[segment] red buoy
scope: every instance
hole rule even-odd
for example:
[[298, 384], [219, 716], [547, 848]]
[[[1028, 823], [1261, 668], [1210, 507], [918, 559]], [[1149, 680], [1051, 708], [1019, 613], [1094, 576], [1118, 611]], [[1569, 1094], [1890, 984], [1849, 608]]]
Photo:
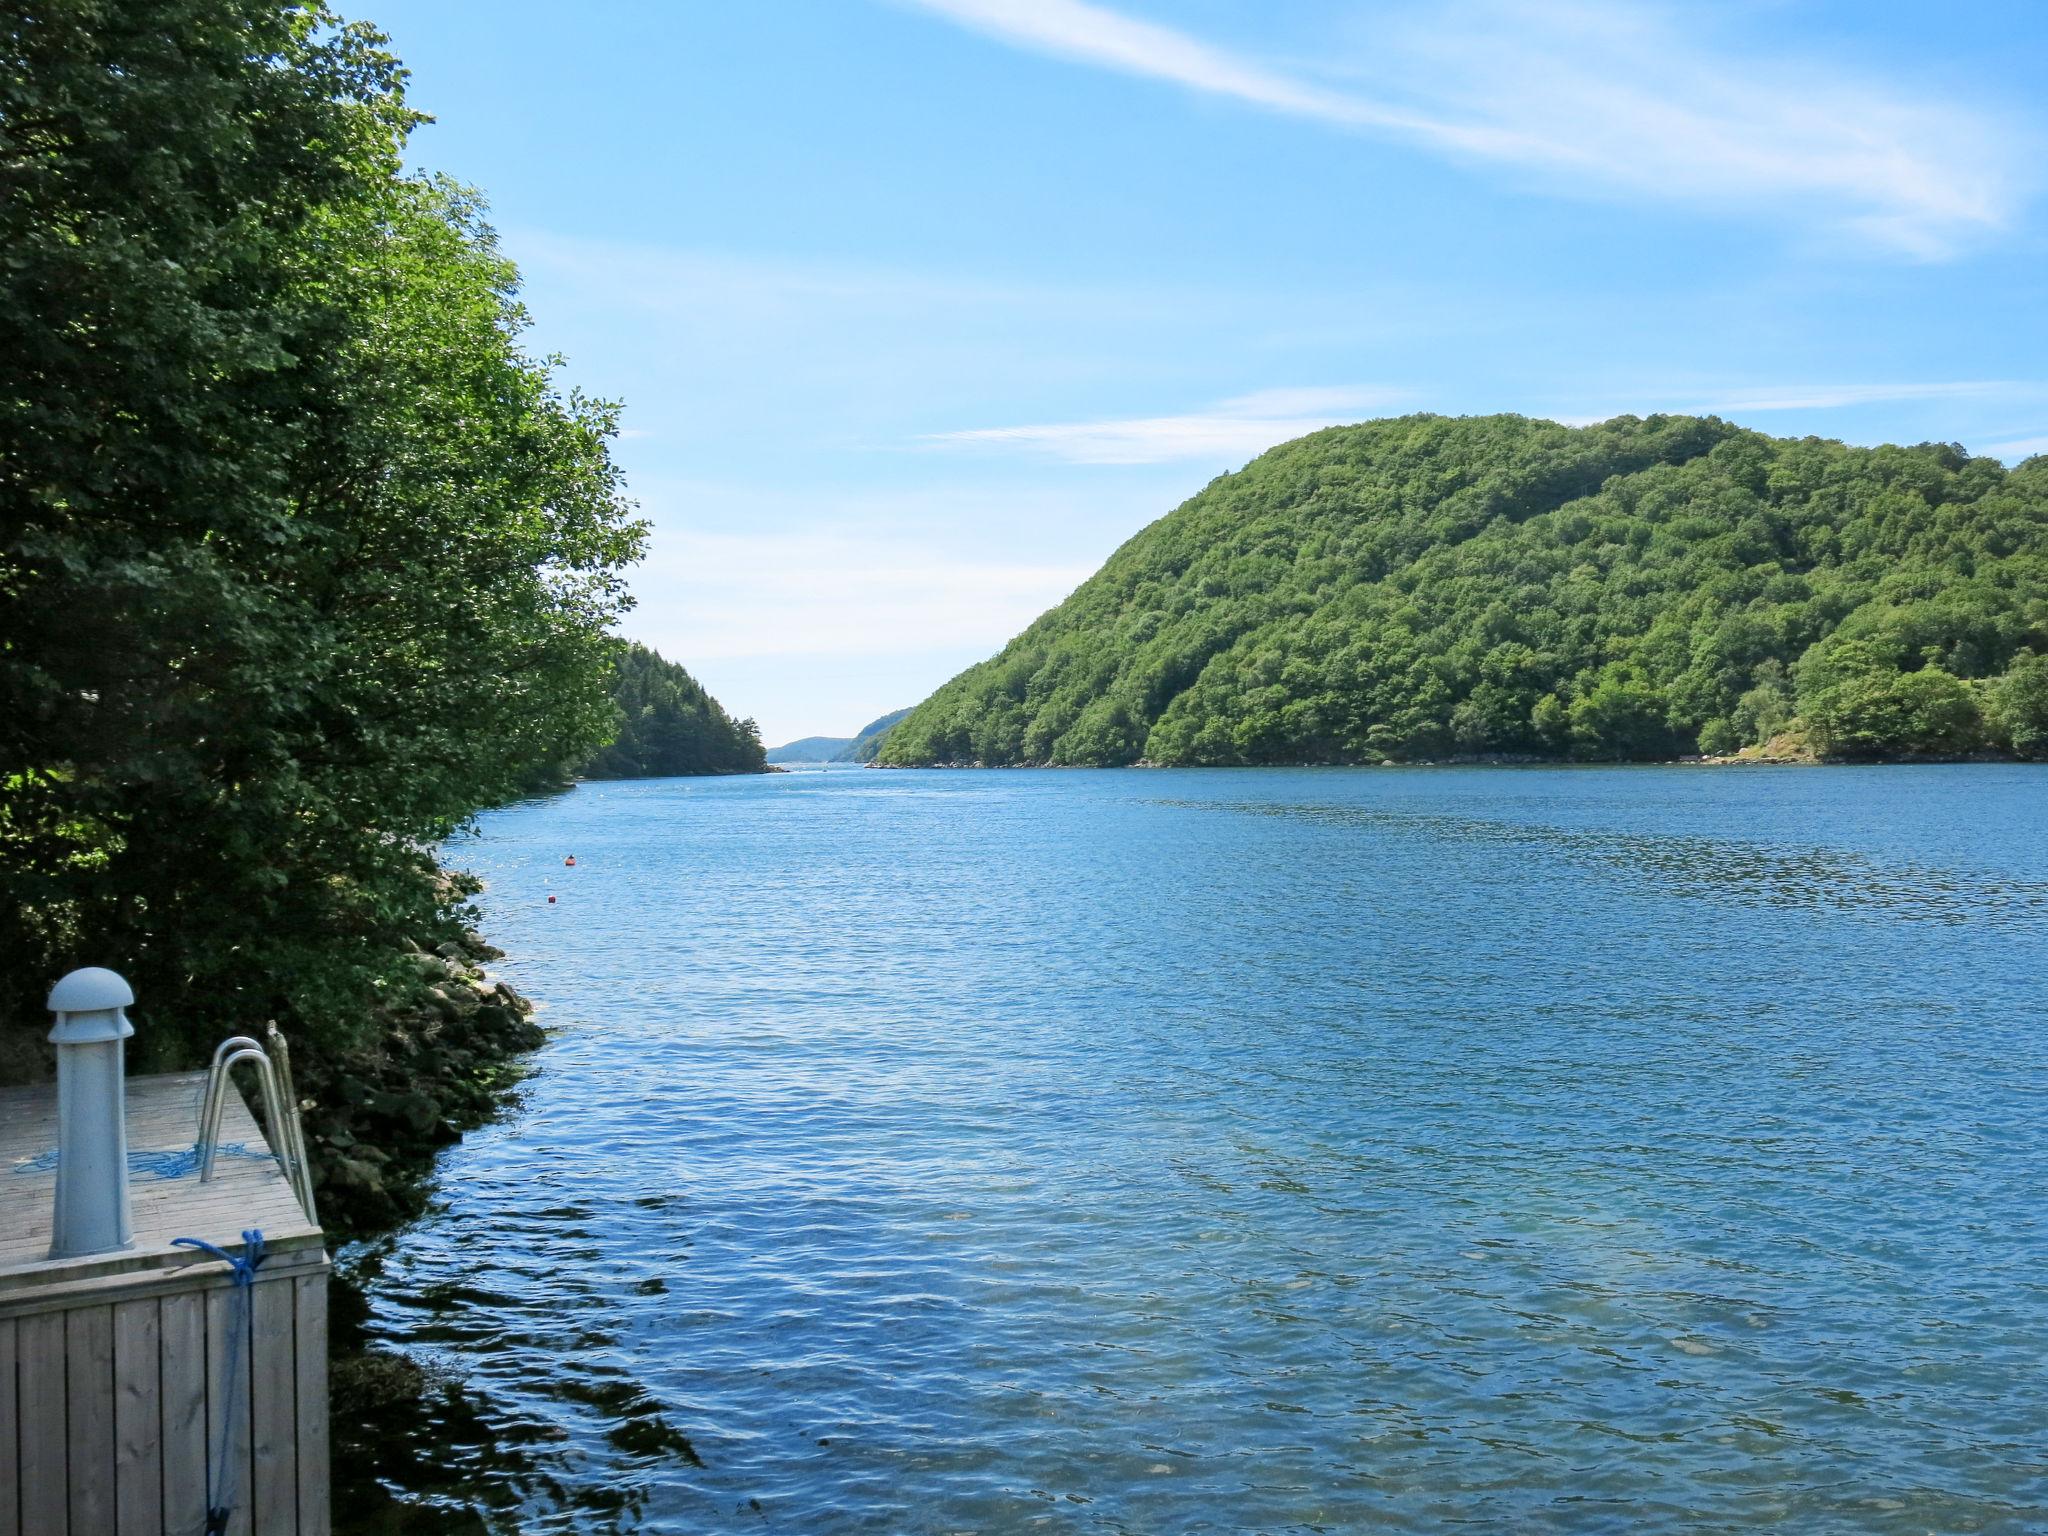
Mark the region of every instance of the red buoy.
[[555, 904], [557, 899], [555, 895], [550, 894], [547, 899], [549, 904]]

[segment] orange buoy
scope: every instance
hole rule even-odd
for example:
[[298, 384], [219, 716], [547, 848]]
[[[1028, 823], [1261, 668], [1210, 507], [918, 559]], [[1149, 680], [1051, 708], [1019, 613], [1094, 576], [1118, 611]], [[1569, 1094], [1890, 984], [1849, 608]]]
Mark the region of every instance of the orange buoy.
[[577, 860], [572, 854], [565, 859], [565, 865], [569, 867], [575, 867]]

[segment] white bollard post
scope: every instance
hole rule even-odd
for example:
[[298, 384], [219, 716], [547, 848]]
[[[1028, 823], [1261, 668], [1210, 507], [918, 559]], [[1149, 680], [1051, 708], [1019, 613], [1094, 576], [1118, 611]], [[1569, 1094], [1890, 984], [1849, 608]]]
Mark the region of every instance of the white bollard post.
[[58, 1158], [51, 1258], [66, 1258], [126, 1248], [132, 1244], [125, 1128], [125, 1081], [123, 1043], [134, 1031], [123, 1010], [134, 1002], [133, 991], [122, 977], [104, 968], [84, 968], [62, 978], [49, 995], [48, 1006], [57, 1018], [47, 1039], [57, 1045], [58, 1117]]

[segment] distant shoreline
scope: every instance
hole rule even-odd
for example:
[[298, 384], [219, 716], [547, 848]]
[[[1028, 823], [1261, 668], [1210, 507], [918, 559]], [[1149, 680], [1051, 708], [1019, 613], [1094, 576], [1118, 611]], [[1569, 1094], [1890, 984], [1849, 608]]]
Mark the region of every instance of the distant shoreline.
[[877, 762], [859, 766], [888, 770], [1168, 770], [1239, 771], [1261, 769], [1335, 768], [1352, 769], [1458, 767], [1546, 768], [1602, 768], [1644, 766], [1675, 766], [1708, 768], [1845, 767], [1906, 766], [2025, 765], [2036, 761], [1998, 752], [1948, 755], [1915, 754], [1878, 757], [1833, 757], [1751, 754], [1625, 759], [1581, 759], [1526, 756], [1482, 755], [1368, 761], [1297, 761], [1224, 764], [1162, 763], [1142, 759], [1131, 763], [1103, 764], [1038, 762], [991, 764], [975, 761], [953, 761], [904, 764]]

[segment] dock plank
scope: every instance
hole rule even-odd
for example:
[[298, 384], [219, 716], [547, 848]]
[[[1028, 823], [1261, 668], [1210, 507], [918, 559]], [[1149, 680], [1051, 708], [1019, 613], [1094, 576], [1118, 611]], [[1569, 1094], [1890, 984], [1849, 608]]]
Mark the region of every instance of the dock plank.
[[16, 1322], [11, 1319], [0, 1319], [0, 1536], [20, 1536], [19, 1515], [18, 1437], [16, 1382]]
[[20, 1402], [18, 1463], [20, 1519], [24, 1532], [39, 1536], [65, 1536], [69, 1529], [66, 1447], [65, 1319], [61, 1312], [17, 1319], [17, 1378]]
[[160, 1298], [160, 1336], [161, 1426], [164, 1527], [168, 1531], [200, 1531], [206, 1518], [207, 1400], [205, 1292], [191, 1291]]
[[320, 1273], [294, 1278], [296, 1379], [298, 1514], [300, 1536], [330, 1536], [330, 1482], [327, 1276]]
[[114, 1492], [117, 1536], [162, 1536], [162, 1421], [160, 1307], [157, 1297], [118, 1303], [114, 1307]]
[[255, 1531], [289, 1536], [297, 1527], [296, 1417], [293, 1284], [289, 1277], [255, 1283], [251, 1292], [251, 1314], [252, 1514]]
[[[215, 1504], [228, 1503], [232, 1509], [225, 1536], [251, 1536], [251, 1426], [249, 1380], [248, 1320], [239, 1301], [238, 1287], [205, 1292], [206, 1325], [207, 1443], [210, 1449], [222, 1446], [222, 1422], [229, 1421], [224, 1462], [213, 1469], [219, 1484], [210, 1491]], [[239, 1347], [231, 1342], [241, 1333]]]
[[48, 1255], [54, 1202], [56, 1122], [51, 1084], [0, 1089], [0, 1306], [10, 1291], [59, 1279], [158, 1267], [186, 1261], [187, 1253], [172, 1246], [172, 1239], [189, 1235], [223, 1245], [238, 1243], [243, 1229], [260, 1228], [269, 1240], [317, 1237], [320, 1230], [308, 1221], [254, 1119], [238, 1095], [230, 1095], [223, 1120], [222, 1143], [246, 1148], [256, 1155], [224, 1154], [216, 1160], [217, 1178], [202, 1185], [192, 1162], [204, 1073], [136, 1077], [128, 1081], [126, 1107], [131, 1166], [130, 1199], [134, 1244], [120, 1253], [53, 1261]]
[[112, 1531], [115, 1513], [115, 1406], [113, 1309], [109, 1304], [77, 1308], [65, 1314], [67, 1374], [65, 1417], [68, 1434], [66, 1458], [70, 1526], [76, 1534]]

